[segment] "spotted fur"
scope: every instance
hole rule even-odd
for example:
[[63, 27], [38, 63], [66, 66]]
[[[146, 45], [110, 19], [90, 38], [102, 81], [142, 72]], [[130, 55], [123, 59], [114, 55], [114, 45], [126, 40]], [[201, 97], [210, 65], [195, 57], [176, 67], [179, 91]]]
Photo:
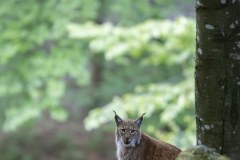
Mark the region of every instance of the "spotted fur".
[[170, 144], [164, 142], [158, 141], [155, 139], [141, 132], [140, 128], [143, 120], [143, 115], [137, 119], [135, 120], [122, 120], [115, 112], [115, 119], [117, 127], [116, 126], [115, 137], [115, 141], [117, 149], [117, 156], [118, 160], [175, 160], [179, 153], [180, 153], [180, 149]]

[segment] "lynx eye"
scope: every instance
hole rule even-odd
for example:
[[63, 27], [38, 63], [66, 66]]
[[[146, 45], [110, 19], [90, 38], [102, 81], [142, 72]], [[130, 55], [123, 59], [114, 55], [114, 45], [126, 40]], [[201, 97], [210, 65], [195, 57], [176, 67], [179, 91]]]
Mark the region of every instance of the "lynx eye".
[[135, 130], [131, 130], [130, 133], [133, 134], [137, 131]]
[[121, 129], [121, 132], [124, 133], [125, 133], [126, 130], [125, 129]]

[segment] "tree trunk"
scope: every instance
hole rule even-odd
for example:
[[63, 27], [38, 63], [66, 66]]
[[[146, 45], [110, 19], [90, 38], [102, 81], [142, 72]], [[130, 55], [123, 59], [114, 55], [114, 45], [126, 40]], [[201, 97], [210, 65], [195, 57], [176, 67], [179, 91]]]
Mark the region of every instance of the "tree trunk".
[[234, 160], [240, 159], [240, 4], [239, 0], [197, 0], [196, 8], [197, 20], [197, 32], [195, 82], [196, 113], [197, 131], [197, 144], [203, 144], [215, 149], [221, 154], [225, 154]]

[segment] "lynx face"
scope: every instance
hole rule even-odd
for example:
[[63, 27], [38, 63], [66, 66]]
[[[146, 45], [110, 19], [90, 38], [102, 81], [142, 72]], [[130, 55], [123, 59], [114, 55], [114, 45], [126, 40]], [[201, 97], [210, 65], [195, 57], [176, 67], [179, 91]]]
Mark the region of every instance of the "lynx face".
[[127, 121], [123, 121], [117, 128], [117, 136], [122, 144], [123, 146], [127, 147], [131, 146], [133, 147], [138, 143], [140, 135], [140, 128], [138, 128], [138, 126], [133, 122], [135, 121], [128, 120]]
[[115, 115], [115, 119], [117, 128], [116, 129], [116, 143], [121, 145], [125, 147], [133, 147], [140, 143], [141, 133], [140, 129], [141, 125], [141, 124], [143, 120], [143, 116], [144, 114], [140, 117], [134, 121], [135, 120], [122, 120], [114, 111]]

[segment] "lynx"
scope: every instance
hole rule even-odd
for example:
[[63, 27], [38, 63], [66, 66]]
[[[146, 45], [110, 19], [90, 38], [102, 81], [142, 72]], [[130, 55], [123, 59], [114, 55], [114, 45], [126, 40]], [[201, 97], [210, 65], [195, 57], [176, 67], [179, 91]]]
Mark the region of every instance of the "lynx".
[[117, 148], [117, 159], [120, 160], [175, 160], [178, 155], [181, 151], [181, 150], [174, 146], [170, 144], [164, 142], [158, 141], [151, 137], [141, 132], [140, 128], [143, 120], [143, 116], [144, 114], [135, 120], [123, 120], [117, 115], [115, 111], [114, 110], [115, 116], [116, 127], [115, 136], [115, 141]]

